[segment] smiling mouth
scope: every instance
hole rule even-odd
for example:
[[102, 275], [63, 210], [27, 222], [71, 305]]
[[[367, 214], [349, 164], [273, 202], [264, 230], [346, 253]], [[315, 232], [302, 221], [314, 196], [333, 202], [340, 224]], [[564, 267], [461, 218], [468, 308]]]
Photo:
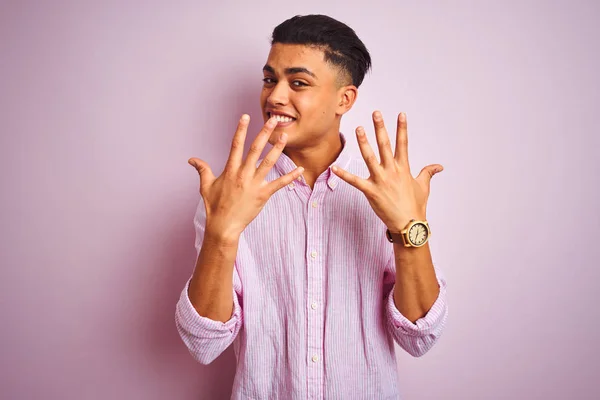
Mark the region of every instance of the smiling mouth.
[[288, 124], [293, 122], [297, 119], [290, 117], [276, 114], [272, 114], [269, 112], [268, 111], [267, 115], [269, 119], [274, 116], [278, 123], [278, 125]]

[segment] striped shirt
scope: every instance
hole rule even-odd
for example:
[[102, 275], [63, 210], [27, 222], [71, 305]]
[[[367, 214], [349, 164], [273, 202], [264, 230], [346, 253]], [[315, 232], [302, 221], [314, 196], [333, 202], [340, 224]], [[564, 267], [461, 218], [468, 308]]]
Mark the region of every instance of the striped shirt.
[[[234, 313], [226, 323], [199, 316], [189, 300], [186, 283], [176, 307], [176, 326], [183, 341], [195, 359], [204, 364], [210, 363], [233, 343], [237, 362], [232, 399], [398, 399], [400, 395], [394, 343], [415, 357], [425, 354], [439, 338], [447, 317], [446, 283], [438, 268], [434, 266], [440, 288], [439, 295], [429, 312], [413, 324], [396, 309], [393, 297], [396, 271], [393, 246], [385, 237], [386, 227], [373, 211], [364, 194], [332, 173], [330, 167], [317, 178], [313, 190], [300, 178], [274, 194], [257, 217], [248, 225], [241, 235], [233, 275]], [[341, 134], [343, 149], [333, 164], [364, 178], [370, 176], [364, 160], [356, 156], [346, 144], [346, 138]], [[205, 221], [204, 203], [200, 199], [194, 219], [196, 234], [195, 244], [198, 256], [203, 241]], [[286, 154], [282, 154], [266, 179], [271, 181], [295, 169], [296, 165]]]

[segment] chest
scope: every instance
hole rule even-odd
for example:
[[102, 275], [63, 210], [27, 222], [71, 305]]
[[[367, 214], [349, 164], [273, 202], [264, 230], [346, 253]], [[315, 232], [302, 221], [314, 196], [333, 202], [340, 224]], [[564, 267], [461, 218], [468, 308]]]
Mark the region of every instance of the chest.
[[291, 190], [284, 188], [271, 197], [259, 215], [246, 229], [243, 236], [244, 245], [238, 266], [239, 272], [248, 283], [266, 286], [285, 287], [298, 292], [312, 285], [326, 285], [339, 282], [352, 285], [365, 281], [372, 282], [380, 279], [390, 258], [392, 247], [385, 237], [385, 226], [375, 214], [364, 195], [353, 188], [340, 187], [335, 191], [315, 186], [315, 190]]

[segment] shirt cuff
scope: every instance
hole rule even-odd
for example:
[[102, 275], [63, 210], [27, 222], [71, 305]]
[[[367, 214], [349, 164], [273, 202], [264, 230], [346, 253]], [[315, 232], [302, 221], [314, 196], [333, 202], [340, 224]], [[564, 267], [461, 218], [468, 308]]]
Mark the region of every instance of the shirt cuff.
[[237, 294], [233, 290], [233, 300], [234, 304], [233, 311], [231, 318], [227, 322], [216, 321], [199, 315], [189, 299], [188, 290], [191, 278], [186, 284], [182, 292], [178, 303], [177, 310], [178, 318], [182, 324], [187, 327], [189, 331], [203, 336], [212, 336], [224, 333], [233, 333], [238, 322], [241, 322], [242, 314]]
[[435, 302], [425, 316], [419, 319], [414, 323], [405, 317], [397, 308], [394, 301], [395, 284], [388, 296], [387, 304], [388, 318], [392, 326], [410, 336], [426, 336], [432, 334], [440, 325], [443, 321], [447, 313], [446, 292], [446, 282], [442, 279], [438, 279], [438, 283], [440, 288], [438, 296]]

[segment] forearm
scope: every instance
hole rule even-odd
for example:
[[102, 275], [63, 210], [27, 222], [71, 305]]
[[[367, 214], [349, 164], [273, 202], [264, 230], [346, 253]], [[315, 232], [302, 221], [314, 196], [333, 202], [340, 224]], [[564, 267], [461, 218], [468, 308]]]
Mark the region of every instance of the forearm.
[[396, 268], [396, 281], [394, 295], [394, 302], [398, 310], [409, 320], [414, 323], [420, 318], [424, 317], [430, 309], [439, 295], [439, 286], [435, 272], [428, 242], [424, 246], [417, 248], [406, 248], [399, 244], [394, 244], [394, 252]]
[[192, 278], [190, 282], [188, 293], [191, 302], [198, 314], [211, 320], [225, 322], [230, 319], [233, 311], [233, 270], [238, 248], [239, 238], [226, 238], [217, 232], [207, 229]]

